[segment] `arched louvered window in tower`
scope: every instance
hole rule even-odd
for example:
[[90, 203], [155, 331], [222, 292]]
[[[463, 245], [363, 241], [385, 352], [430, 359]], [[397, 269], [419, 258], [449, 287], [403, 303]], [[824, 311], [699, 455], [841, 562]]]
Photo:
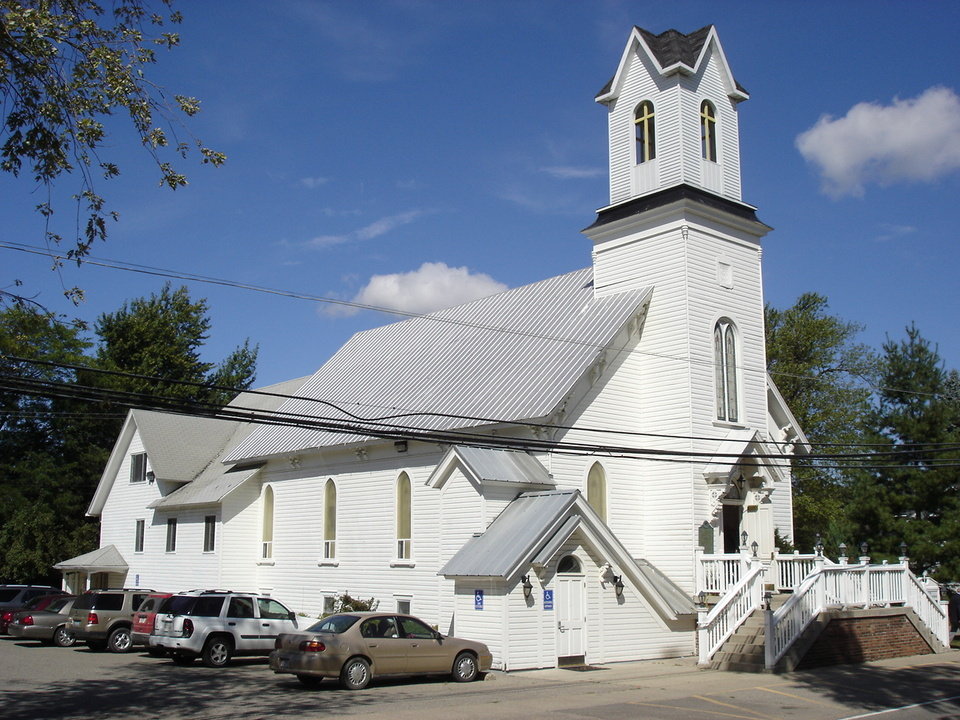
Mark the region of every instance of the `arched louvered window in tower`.
[[700, 114], [702, 158], [709, 161], [717, 162], [717, 141], [716, 137], [717, 129], [717, 120], [716, 111], [714, 107], [710, 102], [705, 100], [701, 103]]
[[643, 164], [656, 158], [655, 124], [654, 106], [651, 101], [645, 100], [637, 106], [634, 117], [636, 140], [636, 164]]

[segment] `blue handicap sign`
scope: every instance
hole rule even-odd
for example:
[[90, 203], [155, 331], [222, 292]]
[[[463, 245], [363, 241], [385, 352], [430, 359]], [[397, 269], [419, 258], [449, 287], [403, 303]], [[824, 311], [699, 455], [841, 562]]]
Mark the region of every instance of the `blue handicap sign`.
[[548, 589], [543, 591], [543, 602], [544, 610], [553, 610], [553, 590]]
[[475, 610], [483, 610], [484, 600], [484, 589], [476, 589], [474, 594], [475, 598]]

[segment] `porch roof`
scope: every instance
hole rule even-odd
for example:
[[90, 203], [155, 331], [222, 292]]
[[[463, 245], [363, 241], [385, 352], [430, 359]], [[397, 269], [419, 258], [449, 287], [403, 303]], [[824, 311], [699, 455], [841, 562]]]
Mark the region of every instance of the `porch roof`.
[[54, 569], [66, 572], [72, 571], [93, 572], [127, 572], [128, 566], [116, 546], [111, 544], [53, 565]]
[[179, 507], [218, 504], [227, 495], [259, 472], [259, 466], [240, 469], [225, 469], [219, 466], [211, 466], [194, 481], [186, 484], [167, 495], [152, 502], [146, 507], [150, 508], [167, 509]]

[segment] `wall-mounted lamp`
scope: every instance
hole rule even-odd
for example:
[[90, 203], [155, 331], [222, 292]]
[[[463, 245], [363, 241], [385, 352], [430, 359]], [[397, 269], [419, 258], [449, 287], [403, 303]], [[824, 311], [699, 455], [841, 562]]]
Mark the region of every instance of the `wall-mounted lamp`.
[[697, 605], [702, 608], [706, 608], [706, 602], [707, 594], [703, 589], [697, 593]]
[[533, 588], [532, 582], [530, 580], [529, 575], [525, 575], [521, 577], [522, 583], [523, 594], [525, 599], [529, 599], [531, 597]]
[[748, 538], [748, 533], [744, 530], [741, 534], [741, 547], [746, 547]]
[[396, 452], [401, 453], [407, 452], [408, 448], [408, 442], [405, 440], [399, 440], [394, 442], [394, 445]]
[[156, 477], [154, 472], [149, 470], [146, 474], [146, 478], [148, 482], [148, 483], [152, 483], [155, 481]]
[[758, 555], [758, 550], [759, 546], [757, 541], [753, 541], [755, 542], [752, 542], [750, 547], [751, 547], [753, 557], [756, 558]]
[[624, 590], [624, 586], [621, 575], [614, 575], [613, 578], [615, 593], [618, 598], [622, 596]]

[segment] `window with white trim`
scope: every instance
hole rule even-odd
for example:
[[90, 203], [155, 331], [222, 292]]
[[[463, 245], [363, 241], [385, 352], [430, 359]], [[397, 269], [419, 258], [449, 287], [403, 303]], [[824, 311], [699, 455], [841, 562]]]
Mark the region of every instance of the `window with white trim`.
[[145, 452], [131, 454], [130, 459], [130, 475], [129, 479], [131, 483], [142, 483], [146, 481], [147, 465], [147, 456]]
[[203, 552], [214, 552], [216, 545], [216, 521], [217, 519], [215, 515], [209, 515], [204, 517], [204, 529]]
[[412, 508], [411, 485], [410, 479], [407, 473], [403, 471], [397, 479], [396, 488], [396, 555], [397, 559], [410, 559], [412, 555]]
[[172, 553], [176, 551], [177, 535], [177, 518], [169, 518], [167, 521], [166, 541], [165, 548], [165, 552]]
[[333, 479], [327, 479], [324, 489], [323, 541], [323, 559], [332, 559], [336, 558], [336, 534], [337, 530], [336, 526], [337, 514], [337, 489]]
[[272, 551], [274, 530], [274, 492], [271, 486], [267, 486], [263, 491], [262, 506], [261, 559], [266, 560], [272, 559], [273, 555]]
[[732, 321], [726, 318], [721, 318], [716, 324], [714, 330], [715, 389], [716, 397], [716, 416], [718, 420], [730, 422], [739, 422], [739, 392], [737, 335], [735, 326]]
[[145, 526], [145, 519], [137, 519], [135, 523], [135, 533], [134, 552], [138, 553], [142, 553], [144, 550]]

